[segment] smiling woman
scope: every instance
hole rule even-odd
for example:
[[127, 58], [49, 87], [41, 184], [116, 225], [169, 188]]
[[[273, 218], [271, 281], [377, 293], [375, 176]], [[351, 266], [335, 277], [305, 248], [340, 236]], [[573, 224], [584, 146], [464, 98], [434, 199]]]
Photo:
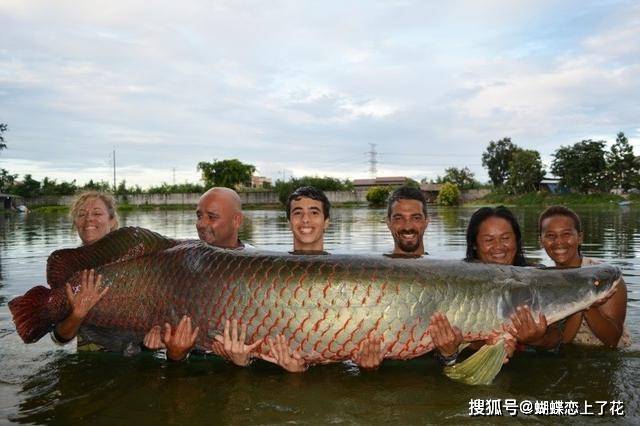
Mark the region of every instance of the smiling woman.
[[[84, 245], [89, 245], [99, 240], [110, 232], [118, 228], [119, 223], [116, 208], [116, 200], [110, 195], [95, 191], [89, 191], [81, 194], [75, 199], [71, 206], [70, 215], [73, 222], [73, 227]], [[83, 336], [78, 334], [80, 326], [91, 309], [109, 289], [100, 289], [101, 277], [92, 271], [83, 271], [82, 278], [82, 284], [75, 293], [68, 284], [66, 290], [68, 302], [71, 306], [71, 312], [69, 316], [55, 326], [51, 334], [53, 341], [59, 344], [66, 344], [78, 335], [78, 348], [90, 350], [100, 349], [86, 340]]]

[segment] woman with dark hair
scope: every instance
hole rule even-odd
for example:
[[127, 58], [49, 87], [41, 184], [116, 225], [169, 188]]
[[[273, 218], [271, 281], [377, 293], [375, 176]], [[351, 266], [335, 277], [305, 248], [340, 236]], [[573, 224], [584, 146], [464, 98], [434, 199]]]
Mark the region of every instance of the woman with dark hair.
[[[627, 295], [626, 286], [622, 280], [616, 291], [607, 298], [597, 302], [588, 309], [574, 314], [567, 319], [563, 334], [563, 343], [573, 342], [588, 345], [627, 346], [629, 342], [629, 336], [623, 326], [626, 315]], [[540, 243], [554, 263], [557, 268], [567, 268], [593, 265], [601, 262], [594, 259], [584, 257], [581, 252], [581, 246], [583, 239], [580, 220], [576, 213], [564, 206], [550, 206], [539, 216], [538, 225]]]
[[[522, 233], [516, 218], [510, 210], [503, 206], [481, 208], [472, 215], [467, 228], [466, 237], [467, 245], [465, 261], [476, 262], [520, 266], [528, 266], [523, 250]], [[562, 338], [562, 332], [557, 324], [548, 326], [545, 315], [540, 314], [536, 323], [529, 306], [517, 306], [516, 311], [511, 316], [511, 323], [508, 327], [509, 331], [521, 345], [521, 348], [550, 349], [557, 348]], [[443, 362], [447, 365], [454, 364], [458, 354], [457, 350], [463, 339], [459, 329], [450, 325], [446, 316], [437, 312], [432, 318], [432, 328], [431, 333], [434, 343], [440, 354]], [[469, 347], [476, 349], [487, 342], [473, 342]]]
[[524, 255], [521, 230], [516, 218], [510, 210], [503, 206], [493, 207], [484, 207], [478, 210], [473, 214], [467, 227], [466, 238], [467, 245], [465, 261], [478, 261], [486, 263], [506, 264], [516, 266], [528, 266]]

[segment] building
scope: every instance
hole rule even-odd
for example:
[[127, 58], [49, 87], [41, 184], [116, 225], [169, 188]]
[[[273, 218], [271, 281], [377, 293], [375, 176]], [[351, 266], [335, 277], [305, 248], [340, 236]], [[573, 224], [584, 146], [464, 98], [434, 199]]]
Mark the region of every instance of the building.
[[372, 187], [381, 186], [402, 186], [407, 182], [408, 178], [400, 176], [396, 176], [392, 177], [380, 177], [373, 179], [355, 179], [353, 182], [354, 188], [357, 190], [367, 190]]
[[265, 177], [261, 176], [253, 176], [252, 174], [251, 179], [251, 188], [268, 188], [272, 186], [272, 182], [270, 178]]

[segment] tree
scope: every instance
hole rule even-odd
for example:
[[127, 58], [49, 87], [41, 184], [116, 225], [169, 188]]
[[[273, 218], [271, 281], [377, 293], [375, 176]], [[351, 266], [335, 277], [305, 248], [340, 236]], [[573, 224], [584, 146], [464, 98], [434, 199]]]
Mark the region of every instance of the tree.
[[41, 183], [40, 195], [52, 196], [63, 195], [72, 195], [77, 192], [78, 188], [74, 180], [71, 182], [66, 182], [64, 181], [58, 184], [55, 179], [50, 179], [46, 176]]
[[1, 168], [0, 171], [0, 192], [6, 192], [10, 193], [15, 184], [16, 180], [19, 176], [16, 174], [10, 174], [7, 169]]
[[4, 143], [5, 141], [3, 135], [4, 132], [7, 131], [8, 127], [7, 124], [3, 123], [0, 123], [0, 151], [7, 148], [6, 144]]
[[442, 178], [438, 177], [439, 183], [445, 183], [447, 182], [455, 184], [460, 190], [473, 189], [478, 187], [479, 183], [474, 177], [474, 173], [467, 167], [461, 168], [451, 167], [446, 169], [445, 170], [445, 174]]
[[41, 185], [39, 181], [34, 180], [30, 174], [26, 174], [21, 182], [17, 182], [12, 192], [17, 195], [27, 198], [35, 197], [41, 195]]
[[638, 179], [640, 172], [640, 166], [636, 160], [633, 152], [633, 148], [629, 143], [623, 132], [618, 132], [615, 144], [611, 146], [611, 150], [606, 156], [612, 176], [614, 186], [627, 191], [634, 186]]
[[511, 138], [506, 137], [496, 142], [491, 140], [486, 150], [482, 155], [482, 164], [487, 170], [492, 183], [495, 187], [501, 185], [508, 179], [509, 166], [514, 153], [521, 149], [511, 142]]
[[610, 174], [607, 168], [604, 146], [607, 144], [603, 141], [584, 140], [571, 146], [563, 146], [555, 152], [551, 169], [552, 173], [559, 177], [562, 185], [576, 191], [587, 193], [595, 191], [608, 191], [611, 183]]
[[353, 189], [353, 183], [347, 180], [343, 181], [336, 178], [329, 177], [307, 176], [299, 178], [293, 178], [288, 181], [278, 180], [276, 181], [274, 189], [278, 194], [279, 201], [284, 205], [290, 194], [296, 189], [303, 186], [312, 186], [323, 191], [334, 191], [349, 190]]
[[510, 191], [514, 194], [521, 194], [538, 190], [540, 182], [544, 178], [545, 172], [539, 152], [532, 150], [520, 150], [515, 152], [510, 162], [509, 175], [507, 185]]
[[211, 187], [215, 186], [222, 187], [234, 188], [240, 185], [250, 186], [252, 174], [256, 169], [252, 164], [245, 164], [236, 159], [229, 160], [215, 161], [213, 163], [203, 162], [198, 163], [197, 169], [202, 172], [202, 179], [207, 187]]
[[370, 204], [370, 205], [379, 207], [385, 205], [390, 193], [390, 188], [381, 186], [375, 186], [377, 187], [372, 187], [368, 190], [366, 195], [366, 199]]
[[110, 192], [112, 188], [111, 184], [108, 182], [103, 180], [101, 181], [95, 182], [91, 179], [89, 182], [84, 185], [81, 189], [84, 190], [90, 190], [106, 192]]
[[444, 183], [439, 192], [436, 200], [438, 204], [446, 206], [450, 206], [457, 205], [460, 196], [460, 192], [458, 187], [454, 184], [450, 182]]

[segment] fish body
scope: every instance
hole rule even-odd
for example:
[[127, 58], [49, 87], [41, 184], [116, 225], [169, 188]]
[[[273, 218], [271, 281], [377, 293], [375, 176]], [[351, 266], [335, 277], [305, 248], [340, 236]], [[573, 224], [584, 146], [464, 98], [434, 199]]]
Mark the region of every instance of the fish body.
[[216, 334], [221, 334], [226, 320], [234, 318], [247, 325], [247, 343], [264, 341], [257, 351], [268, 354], [267, 336], [285, 335], [291, 349], [300, 351], [304, 359], [311, 363], [338, 361], [352, 358], [360, 343], [369, 336], [383, 336], [388, 349], [386, 358], [407, 359], [419, 356], [433, 349], [428, 327], [432, 313], [443, 312], [462, 331], [466, 341], [482, 339], [501, 329], [517, 306], [527, 304], [553, 322], [586, 308], [612, 288], [620, 277], [619, 269], [606, 265], [574, 269], [550, 270], [433, 259], [393, 259], [385, 256], [329, 255], [304, 256], [262, 251], [220, 249], [199, 241], [172, 240], [141, 228], [121, 228], [90, 246], [53, 252], [48, 262], [48, 282], [51, 288], [37, 287], [9, 303], [19, 333], [25, 342], [35, 341], [71, 312], [63, 287], [68, 281], [77, 292], [82, 269], [94, 267], [110, 290], [88, 314], [81, 328], [106, 348], [121, 351], [128, 345], [141, 342], [145, 333], [155, 325], [176, 324], [183, 315], [189, 315], [201, 331], [196, 346], [208, 351]]

